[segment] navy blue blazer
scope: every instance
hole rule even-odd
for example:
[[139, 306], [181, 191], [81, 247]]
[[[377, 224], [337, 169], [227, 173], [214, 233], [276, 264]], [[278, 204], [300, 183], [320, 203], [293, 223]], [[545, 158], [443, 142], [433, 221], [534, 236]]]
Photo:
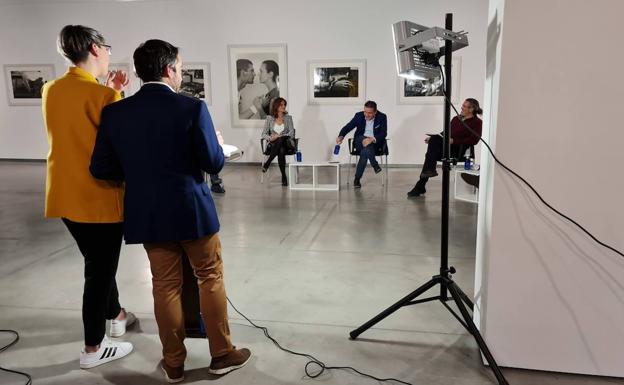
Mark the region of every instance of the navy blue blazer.
[[223, 151], [218, 142], [210, 115], [203, 101], [177, 94], [164, 84], [146, 84], [136, 94], [104, 108], [89, 171], [95, 178], [121, 181], [125, 181], [124, 216], [124, 234], [126, 243], [146, 243], [191, 240], [218, 232], [220, 226], [215, 206], [203, 176], [202, 170], [210, 174], [217, 174], [224, 165]]
[[[387, 133], [387, 118], [385, 114], [377, 110], [374, 120], [374, 127], [375, 145], [379, 147], [383, 146], [385, 144]], [[340, 130], [339, 136], [344, 137], [356, 127], [354, 137], [363, 136], [365, 131], [366, 122], [363, 110], [354, 115], [353, 119]]]

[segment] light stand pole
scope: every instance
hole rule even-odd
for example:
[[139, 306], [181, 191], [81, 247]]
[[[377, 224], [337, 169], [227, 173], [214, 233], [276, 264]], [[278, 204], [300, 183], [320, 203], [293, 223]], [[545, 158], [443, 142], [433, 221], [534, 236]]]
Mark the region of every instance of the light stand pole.
[[[452, 275], [456, 272], [455, 268], [448, 266], [449, 207], [450, 175], [452, 160], [450, 156], [450, 128], [451, 108], [450, 104], [452, 79], [451, 75], [452, 49], [452, 41], [445, 38], [445, 45], [442, 53], [445, 58], [444, 66], [446, 75], [443, 143], [442, 176], [441, 258], [439, 275], [435, 275], [427, 282], [358, 328], [350, 332], [351, 339], [356, 339], [359, 335], [404, 306], [439, 300], [475, 339], [480, 350], [488, 363], [500, 385], [509, 385], [480, 333], [473, 321], [471, 312], [474, 312], [474, 305], [471, 300], [452, 279]], [[440, 285], [440, 295], [432, 297], [416, 299], [436, 285]], [[446, 31], [452, 31], [452, 14], [448, 13], [446, 17], [445, 27]], [[460, 312], [460, 316], [447, 304], [450, 299], [454, 301]], [[447, 297], [450, 292], [451, 298]]]

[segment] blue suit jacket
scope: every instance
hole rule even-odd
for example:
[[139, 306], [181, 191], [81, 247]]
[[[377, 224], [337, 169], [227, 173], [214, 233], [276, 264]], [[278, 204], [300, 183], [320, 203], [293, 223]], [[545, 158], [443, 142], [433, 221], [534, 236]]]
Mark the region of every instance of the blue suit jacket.
[[[375, 145], [379, 147], [384, 146], [387, 134], [387, 118], [385, 114], [377, 110], [374, 120], [374, 127]], [[354, 115], [353, 119], [342, 128], [338, 136], [345, 136], [356, 127], [354, 137], [363, 136], [365, 131], [366, 122], [363, 110]]]
[[168, 242], [195, 239], [218, 232], [220, 227], [215, 206], [203, 176], [202, 169], [210, 174], [217, 174], [224, 166], [224, 155], [217, 139], [211, 118], [205, 104], [200, 100], [180, 95], [161, 84], [146, 84], [136, 94], [104, 108], [90, 167], [91, 174], [98, 179], [125, 181], [124, 216], [124, 232], [126, 243]]

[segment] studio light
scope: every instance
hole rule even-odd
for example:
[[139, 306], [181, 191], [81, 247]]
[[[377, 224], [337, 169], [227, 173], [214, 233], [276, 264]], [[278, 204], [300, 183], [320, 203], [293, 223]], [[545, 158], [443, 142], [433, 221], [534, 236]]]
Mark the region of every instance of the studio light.
[[468, 46], [468, 40], [467, 33], [463, 31], [455, 32], [439, 27], [435, 27], [431, 28], [407, 21], [401, 21], [393, 24], [393, 36], [395, 51], [395, 55], [398, 75], [411, 80], [425, 80], [434, 78], [440, 76], [439, 58], [445, 55], [445, 41], [451, 41], [451, 52], [462, 48]]

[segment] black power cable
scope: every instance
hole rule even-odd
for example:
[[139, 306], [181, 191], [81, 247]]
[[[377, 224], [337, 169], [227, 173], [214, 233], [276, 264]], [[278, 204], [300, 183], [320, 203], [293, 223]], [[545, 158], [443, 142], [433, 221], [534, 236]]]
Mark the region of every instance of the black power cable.
[[[413, 384], [400, 380], [392, 378], [387, 378], [383, 379], [367, 374], [349, 366], [329, 366], [310, 354], [293, 351], [282, 347], [280, 343], [270, 335], [267, 327], [257, 325], [235, 307], [229, 298], [226, 299], [235, 311], [247, 321], [251, 325], [255, 328], [263, 331], [264, 335], [279, 349], [290, 354], [307, 358], [309, 360], [306, 364], [304, 369], [307, 376], [311, 378], [317, 378], [327, 370], [350, 370], [362, 376], [381, 382], [394, 382], [407, 385], [413, 385]], [[317, 371], [311, 373], [311, 368], [315, 367], [319, 367]]]
[[[14, 345], [19, 341], [19, 333], [13, 330], [4, 330], [0, 329], [0, 333], [9, 333], [14, 335], [14, 340], [0, 349], [0, 353], [2, 353]], [[6, 372], [20, 375], [26, 377], [27, 379], [26, 385], [32, 385], [32, 378], [29, 374], [22, 372], [5, 368], [0, 366], [0, 370]]]
[[[601, 241], [595, 236], [576, 221], [552, 206], [539, 193], [528, 181], [498, 159], [488, 143], [477, 133], [473, 130], [461, 119], [459, 119], [463, 126], [473, 134], [473, 136], [479, 137], [479, 140], [485, 145], [495, 162], [508, 172], [524, 183], [537, 197], [545, 206], [574, 225], [588, 236], [599, 245], [616, 253], [623, 257], [624, 257], [624, 253], [609, 245]], [[446, 94], [445, 87], [446, 79], [445, 81], [444, 71], [439, 63], [438, 64], [443, 82], [442, 87], [445, 98], [453, 109], [458, 117], [461, 115]]]

